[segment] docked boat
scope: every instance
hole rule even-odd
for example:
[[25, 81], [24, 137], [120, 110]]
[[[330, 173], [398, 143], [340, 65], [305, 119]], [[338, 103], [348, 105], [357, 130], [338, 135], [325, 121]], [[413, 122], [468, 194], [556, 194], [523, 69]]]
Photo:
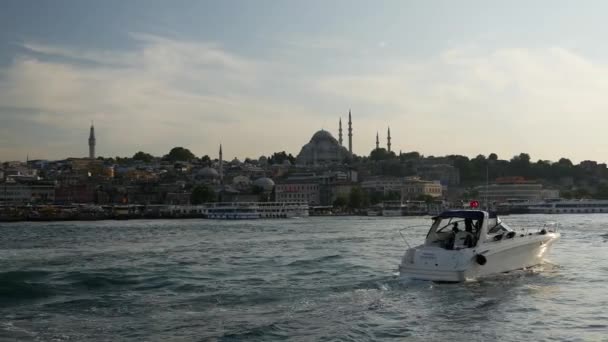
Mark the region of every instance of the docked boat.
[[567, 200], [547, 201], [530, 205], [528, 207], [529, 213], [557, 214], [570, 213], [608, 213], [608, 200], [590, 200], [582, 199], [580, 200]]
[[257, 202], [257, 210], [259, 214], [259, 218], [284, 218], [305, 217], [309, 216], [309, 208], [308, 204], [299, 202]]
[[225, 202], [223, 203], [210, 203], [205, 206], [204, 210], [207, 218], [214, 219], [251, 219], [284, 218], [288, 218], [309, 216], [309, 207], [306, 203], [292, 202]]
[[403, 257], [399, 268], [401, 276], [416, 279], [446, 282], [458, 282], [530, 267], [541, 264], [555, 242], [561, 237], [556, 225], [546, 225], [533, 232], [527, 231], [515, 232], [494, 213], [480, 210], [448, 210], [432, 218], [432, 223], [425, 240], [423, 244], [412, 248], [404, 237], [408, 248]]
[[399, 216], [403, 216], [404, 212], [405, 206], [401, 201], [385, 201], [384, 203], [383, 201], [382, 212], [382, 216], [392, 217]]

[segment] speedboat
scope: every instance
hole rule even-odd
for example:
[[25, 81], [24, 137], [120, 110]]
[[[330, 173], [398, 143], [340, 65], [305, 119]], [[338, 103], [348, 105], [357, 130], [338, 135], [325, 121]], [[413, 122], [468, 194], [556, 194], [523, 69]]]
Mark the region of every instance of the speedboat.
[[432, 218], [432, 223], [423, 244], [412, 248], [404, 237], [408, 248], [403, 257], [399, 268], [401, 276], [409, 278], [442, 282], [459, 282], [540, 265], [548, 254], [553, 244], [561, 237], [556, 225], [545, 225], [532, 232], [528, 230], [517, 232], [512, 229], [494, 213], [480, 210], [448, 210]]

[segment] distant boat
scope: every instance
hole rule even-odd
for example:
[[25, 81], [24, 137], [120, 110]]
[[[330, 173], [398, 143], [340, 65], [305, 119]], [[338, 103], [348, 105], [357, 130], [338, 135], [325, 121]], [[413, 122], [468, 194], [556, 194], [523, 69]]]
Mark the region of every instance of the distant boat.
[[562, 200], [548, 201], [532, 204], [528, 208], [530, 213], [556, 214], [577, 213], [608, 213], [608, 200], [592, 200], [582, 199], [580, 200]]
[[309, 207], [306, 203], [292, 202], [223, 202], [219, 203], [210, 203], [205, 205], [204, 212], [209, 219], [262, 219], [285, 218], [302, 217], [309, 216]]
[[403, 216], [406, 206], [400, 201], [384, 201], [383, 204], [382, 212], [382, 216], [390, 217]]

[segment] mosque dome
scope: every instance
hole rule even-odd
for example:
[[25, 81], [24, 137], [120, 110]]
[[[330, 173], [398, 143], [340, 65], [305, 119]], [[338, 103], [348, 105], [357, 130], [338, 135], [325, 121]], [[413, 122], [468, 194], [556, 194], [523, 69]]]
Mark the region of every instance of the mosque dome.
[[198, 171], [197, 176], [205, 178], [219, 178], [220, 175], [219, 174], [215, 169], [208, 167], [206, 167]]
[[311, 143], [314, 142], [318, 142], [327, 141], [338, 144], [338, 142], [328, 131], [322, 130], [318, 130], [312, 137], [310, 141]]
[[270, 192], [274, 188], [275, 184], [273, 180], [269, 178], [265, 177], [263, 177], [256, 179], [253, 183], [254, 186], [261, 188], [265, 191]]
[[321, 130], [314, 133], [309, 143], [303, 146], [296, 160], [296, 164], [301, 165], [313, 165], [324, 164], [341, 163], [346, 157], [350, 155], [348, 151], [345, 147], [341, 146], [339, 142], [334, 138], [330, 132], [323, 130]]

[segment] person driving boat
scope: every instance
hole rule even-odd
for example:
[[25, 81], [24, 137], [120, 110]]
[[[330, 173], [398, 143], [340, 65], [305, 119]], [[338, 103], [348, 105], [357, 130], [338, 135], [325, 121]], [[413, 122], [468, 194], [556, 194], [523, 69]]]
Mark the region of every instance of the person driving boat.
[[466, 217], [465, 222], [465, 230], [456, 232], [455, 236], [454, 249], [467, 248], [472, 248], [475, 244], [475, 236], [473, 233], [473, 224], [472, 219]]

